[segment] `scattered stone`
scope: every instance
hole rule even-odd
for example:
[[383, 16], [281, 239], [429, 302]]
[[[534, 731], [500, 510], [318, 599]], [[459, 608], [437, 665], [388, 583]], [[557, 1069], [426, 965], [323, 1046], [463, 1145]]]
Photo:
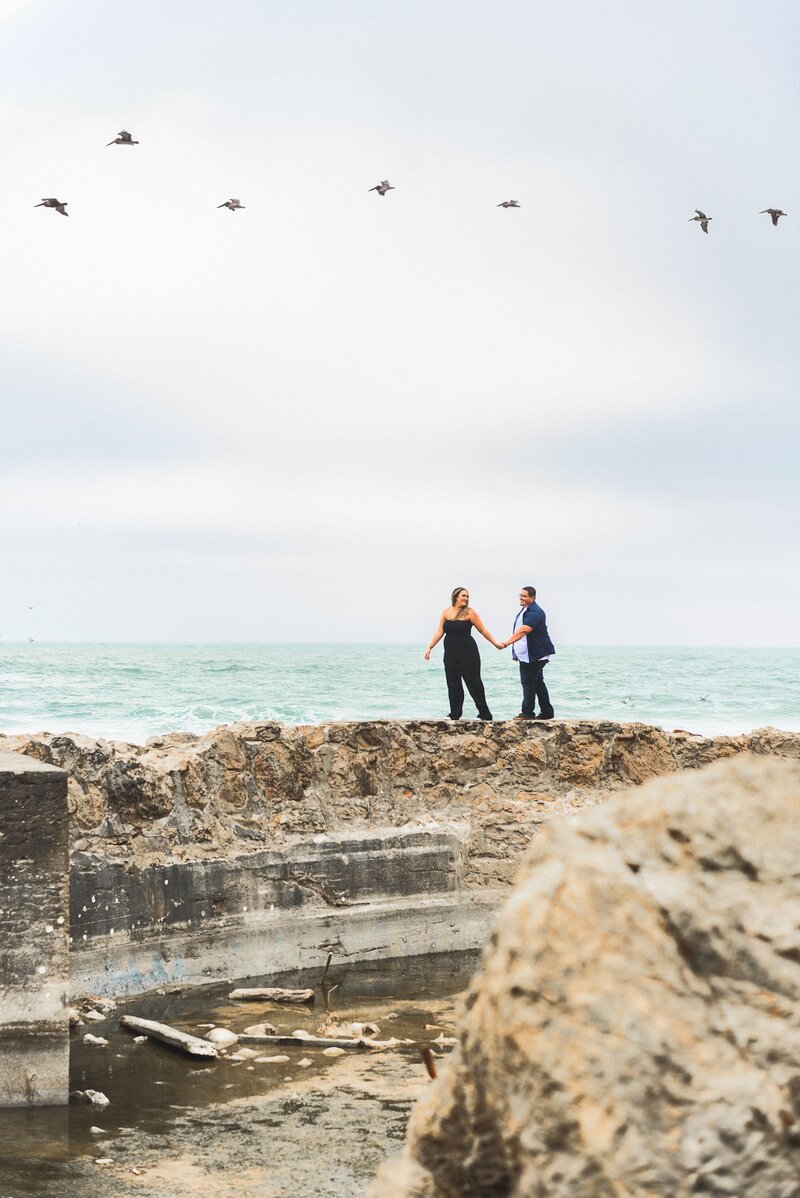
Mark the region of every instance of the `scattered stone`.
[[87, 1103], [103, 1107], [109, 1105], [110, 1101], [104, 1093], [91, 1089], [71, 1091], [69, 1097], [71, 1101]]
[[114, 1000], [102, 996], [92, 995], [84, 999], [81, 1005], [85, 1007], [90, 1007], [106, 1015], [111, 1013], [117, 1009], [117, 1005]]
[[228, 1059], [232, 1061], [240, 1061], [250, 1059], [254, 1059], [258, 1055], [257, 1050], [244, 1047], [238, 1049], [235, 1053], [231, 1054]]
[[322, 1050], [322, 1055], [329, 1057], [338, 1057], [344, 1055], [346, 1050], [338, 1047], [330, 1047]]
[[268, 1022], [262, 1022], [250, 1026], [244, 1029], [244, 1034], [257, 1036], [276, 1035], [276, 1030], [275, 1026]]
[[105, 1158], [95, 1158], [94, 1163], [98, 1165], [106, 1166], [113, 1163], [113, 1158], [103, 1157]]
[[133, 1037], [133, 1044], [139, 1044], [147, 1042], [147, 1036], [143, 1035], [138, 1035]]
[[254, 1057], [255, 1063], [265, 1064], [268, 1063], [283, 1063], [289, 1061], [290, 1057], [284, 1054], [276, 1055], [268, 1056], [266, 1055]]
[[106, 1129], [93, 1125], [89, 1129], [89, 1133], [95, 1135], [100, 1135], [107, 1134]]
[[312, 1058], [305, 1057], [300, 1059], [297, 1063], [301, 1068], [307, 1068], [313, 1064]]
[[335, 1020], [331, 1020], [320, 1026], [320, 1033], [333, 1037], [360, 1039], [365, 1038], [374, 1038], [381, 1032], [378, 1024], [357, 1022], [347, 1023], [340, 1023]]
[[105, 1021], [106, 1015], [97, 1010], [91, 1008], [83, 1012], [83, 1019], [90, 1022], [96, 1022]]
[[219, 1027], [215, 1027], [206, 1033], [204, 1039], [220, 1047], [229, 1046], [237, 1043], [239, 1038], [237, 1034], [226, 1028]]
[[109, 1042], [106, 1038], [95, 1036], [90, 1033], [86, 1033], [82, 1038], [82, 1043], [102, 1047], [108, 1047]]

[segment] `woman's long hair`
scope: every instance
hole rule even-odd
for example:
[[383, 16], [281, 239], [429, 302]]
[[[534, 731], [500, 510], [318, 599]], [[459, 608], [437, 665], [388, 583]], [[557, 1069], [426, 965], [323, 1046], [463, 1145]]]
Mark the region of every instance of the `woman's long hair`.
[[[469, 598], [469, 592], [467, 587], [459, 586], [452, 591], [451, 596], [451, 607], [455, 608], [457, 598], [462, 591], [466, 591]], [[466, 612], [470, 611], [468, 602]]]

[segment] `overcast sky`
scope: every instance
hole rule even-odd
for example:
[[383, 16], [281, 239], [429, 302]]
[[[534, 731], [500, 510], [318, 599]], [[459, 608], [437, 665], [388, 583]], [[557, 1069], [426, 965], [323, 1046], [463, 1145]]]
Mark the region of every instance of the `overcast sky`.
[[[797, 123], [800, 10], [794, 0], [693, 2], [493, 0], [137, 0], [0, 0], [1, 259], [0, 638], [50, 640], [427, 640], [453, 585], [465, 585], [492, 631], [507, 632], [520, 584], [536, 584], [557, 643], [798, 645], [800, 518], [798, 383], [800, 164]], [[68, 202], [69, 220], [35, 203], [51, 195]], [[698, 207], [713, 217], [707, 237], [689, 218]], [[777, 228], [758, 210], [771, 206], [788, 212]], [[124, 128], [141, 144], [105, 147]], [[396, 187], [383, 198], [368, 189], [384, 178]], [[245, 211], [216, 208], [233, 195]]]

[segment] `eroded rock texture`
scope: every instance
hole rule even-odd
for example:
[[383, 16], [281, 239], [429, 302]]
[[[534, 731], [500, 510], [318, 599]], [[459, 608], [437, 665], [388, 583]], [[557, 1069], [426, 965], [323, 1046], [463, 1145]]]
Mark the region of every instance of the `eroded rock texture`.
[[796, 1198], [800, 1193], [800, 764], [740, 757], [701, 770], [650, 782], [572, 820], [554, 820], [533, 843], [464, 1006], [459, 1046], [412, 1116], [406, 1156], [383, 1167], [369, 1198], [637, 1198], [644, 1196], [733, 1195], [737, 1198]]
[[467, 886], [509, 885], [529, 840], [552, 815], [581, 810], [634, 783], [747, 751], [800, 758], [800, 734], [764, 729], [744, 736], [707, 738], [647, 726], [599, 721], [513, 722], [370, 721], [295, 727], [272, 723], [223, 726], [201, 737], [179, 732], [138, 746], [68, 734], [0, 737], [0, 745], [68, 770], [73, 849], [115, 856], [142, 865], [234, 855], [267, 847], [279, 848], [311, 837], [437, 823], [456, 830], [465, 843]]

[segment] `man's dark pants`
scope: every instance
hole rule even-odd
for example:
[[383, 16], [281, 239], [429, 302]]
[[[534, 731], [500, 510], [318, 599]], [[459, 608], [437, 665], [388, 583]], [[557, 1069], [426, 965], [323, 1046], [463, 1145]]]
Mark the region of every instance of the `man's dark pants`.
[[554, 714], [548, 691], [543, 678], [543, 670], [547, 663], [546, 661], [536, 661], [534, 662], [519, 662], [520, 674], [523, 693], [522, 711], [523, 715], [532, 717], [535, 712], [535, 702], [538, 698], [541, 716], [551, 719]]

